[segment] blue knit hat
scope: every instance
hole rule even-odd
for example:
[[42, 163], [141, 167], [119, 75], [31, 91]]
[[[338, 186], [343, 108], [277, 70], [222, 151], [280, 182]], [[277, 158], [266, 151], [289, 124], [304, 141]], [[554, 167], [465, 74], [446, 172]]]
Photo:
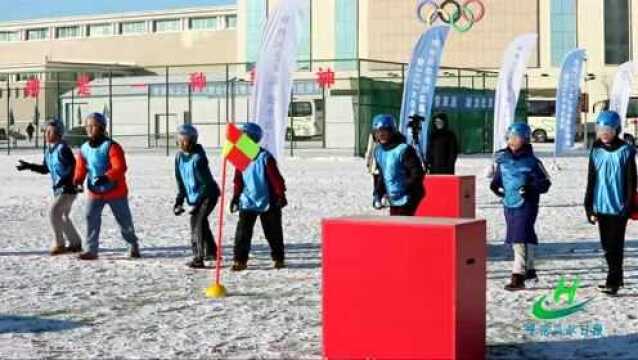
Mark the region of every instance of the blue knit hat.
[[102, 128], [106, 129], [107, 123], [107, 121], [105, 117], [102, 113], [95, 112], [90, 114], [87, 117], [87, 119], [94, 119]]

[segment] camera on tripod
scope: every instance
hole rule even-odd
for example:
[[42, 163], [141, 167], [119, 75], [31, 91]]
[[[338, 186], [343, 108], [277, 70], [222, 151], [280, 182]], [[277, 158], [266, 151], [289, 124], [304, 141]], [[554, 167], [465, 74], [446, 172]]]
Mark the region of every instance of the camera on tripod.
[[422, 124], [425, 120], [426, 119], [422, 116], [417, 114], [412, 114], [414, 115], [409, 116], [410, 121], [408, 122], [407, 127], [411, 129], [413, 141], [414, 144], [418, 144], [420, 143], [419, 138], [422, 126]]

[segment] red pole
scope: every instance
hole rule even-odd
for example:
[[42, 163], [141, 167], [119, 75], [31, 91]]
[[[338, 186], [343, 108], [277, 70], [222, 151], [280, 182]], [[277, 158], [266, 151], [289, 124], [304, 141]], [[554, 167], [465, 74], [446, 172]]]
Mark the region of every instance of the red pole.
[[221, 268], [222, 242], [223, 231], [224, 209], [225, 192], [226, 182], [226, 176], [227, 160], [222, 155], [222, 185], [220, 198], [219, 217], [218, 227], [217, 248], [216, 260], [215, 279], [215, 284], [220, 284]]

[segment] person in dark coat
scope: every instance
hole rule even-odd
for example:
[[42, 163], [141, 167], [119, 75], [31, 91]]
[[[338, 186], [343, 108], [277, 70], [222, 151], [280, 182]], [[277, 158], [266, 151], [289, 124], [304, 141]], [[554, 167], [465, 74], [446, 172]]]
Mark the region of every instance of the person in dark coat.
[[374, 159], [377, 166], [373, 176], [374, 181], [373, 202], [373, 207], [378, 210], [390, 205], [390, 216], [414, 216], [417, 208], [425, 193], [423, 185], [424, 173], [421, 161], [413, 147], [406, 144], [405, 137], [396, 131], [394, 118], [390, 115], [376, 115], [373, 121], [373, 128], [378, 144], [374, 151]]
[[456, 136], [448, 127], [448, 119], [446, 114], [440, 113], [433, 118], [433, 126], [431, 132], [427, 155], [426, 166], [429, 174], [446, 174], [453, 175], [455, 172], [455, 165], [458, 154], [458, 145]]
[[212, 175], [206, 154], [202, 146], [197, 143], [198, 135], [196, 128], [189, 124], [184, 124], [178, 128], [180, 151], [176, 154], [175, 163], [175, 174], [178, 192], [173, 209], [175, 215], [179, 216], [185, 212], [183, 205], [185, 200], [191, 208], [190, 213], [191, 242], [193, 257], [192, 261], [188, 262], [187, 266], [195, 269], [204, 268], [204, 259], [214, 259], [217, 249], [208, 218], [216, 206], [220, 193], [219, 188]]
[[619, 115], [612, 111], [604, 111], [599, 114], [597, 121], [597, 130], [598, 138], [593, 145], [590, 155], [588, 173], [588, 181], [584, 204], [588, 221], [593, 225], [598, 224], [601, 242], [608, 268], [606, 282], [597, 288], [607, 294], [613, 296], [617, 294], [619, 288], [624, 285], [623, 276], [623, 264], [625, 235], [628, 219], [632, 209], [632, 204], [636, 194], [637, 178], [637, 172], [635, 160], [635, 148], [619, 138], [621, 120]]
[[[285, 268], [285, 250], [282, 221], [282, 209], [287, 205], [285, 181], [278, 168], [276, 160], [268, 150], [260, 148], [258, 154], [248, 167], [242, 171], [235, 170], [234, 183], [234, 192], [230, 207], [231, 213], [239, 212], [239, 220], [236, 228], [234, 250], [234, 262], [231, 271], [242, 271], [247, 269], [254, 227], [257, 219], [259, 218], [267, 241], [271, 249], [271, 255], [275, 269]], [[257, 123], [248, 122], [242, 126], [242, 131], [257, 144], [261, 141], [263, 134], [261, 127]]]
[[32, 123], [29, 123], [27, 127], [26, 128], [26, 132], [28, 137], [28, 141], [31, 142], [32, 142], [35, 129]]
[[515, 290], [524, 289], [526, 280], [538, 279], [534, 266], [534, 248], [539, 242], [534, 228], [539, 210], [540, 195], [548, 192], [551, 185], [548, 175], [540, 160], [535, 156], [530, 141], [531, 130], [527, 124], [518, 122], [511, 125], [508, 130], [508, 146], [495, 154], [495, 175], [491, 183], [490, 188], [496, 195], [502, 198], [507, 229], [506, 243], [512, 246], [514, 253], [514, 261], [511, 280], [505, 287], [506, 290]]

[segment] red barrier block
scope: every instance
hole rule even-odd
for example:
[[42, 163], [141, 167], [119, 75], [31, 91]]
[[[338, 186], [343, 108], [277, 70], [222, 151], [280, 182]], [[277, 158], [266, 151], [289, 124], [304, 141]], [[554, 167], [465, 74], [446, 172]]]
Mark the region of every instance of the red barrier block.
[[426, 195], [419, 205], [416, 212], [416, 216], [467, 218], [475, 218], [476, 199], [475, 192], [475, 176], [433, 175], [426, 175], [424, 182], [424, 187], [426, 191]]
[[329, 359], [480, 359], [485, 357], [486, 289], [486, 224], [484, 220], [438, 218], [361, 216], [323, 220], [323, 355]]

